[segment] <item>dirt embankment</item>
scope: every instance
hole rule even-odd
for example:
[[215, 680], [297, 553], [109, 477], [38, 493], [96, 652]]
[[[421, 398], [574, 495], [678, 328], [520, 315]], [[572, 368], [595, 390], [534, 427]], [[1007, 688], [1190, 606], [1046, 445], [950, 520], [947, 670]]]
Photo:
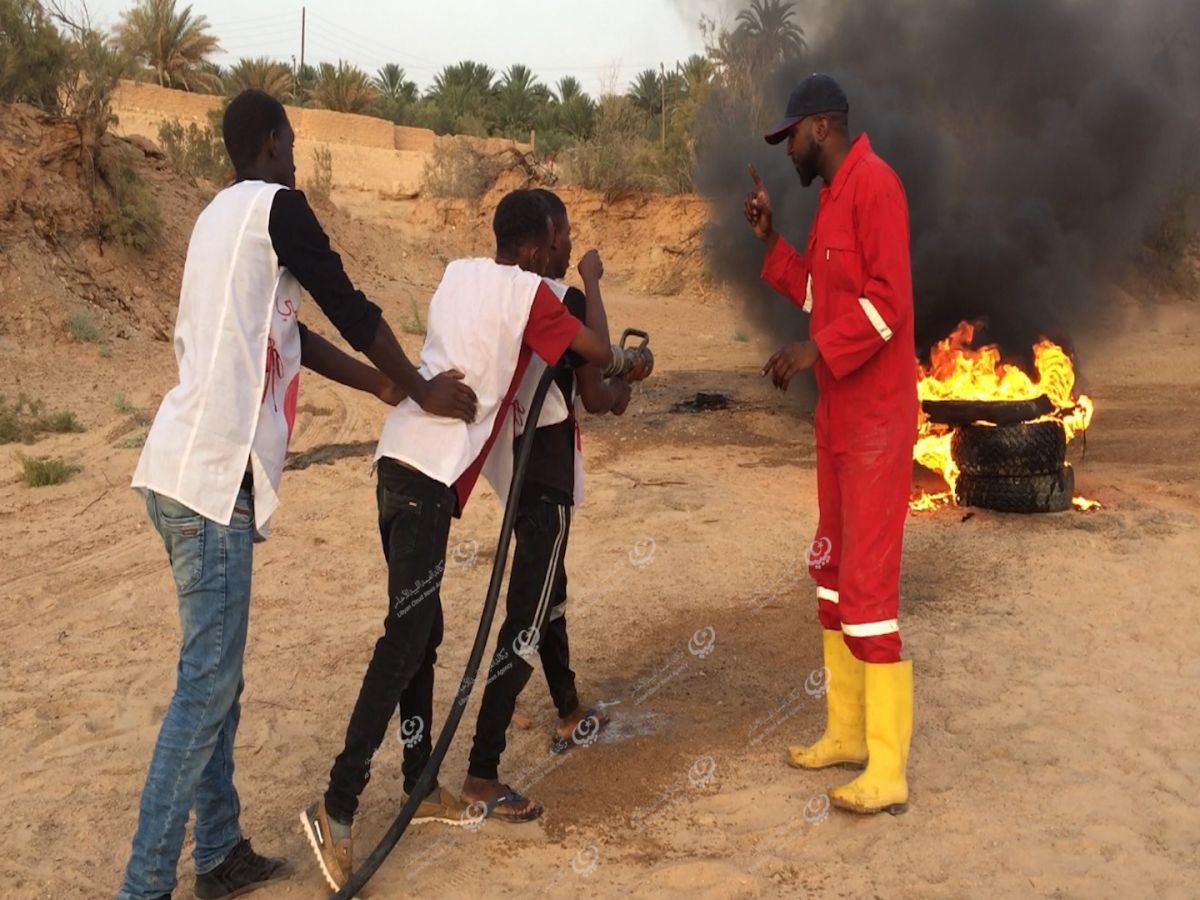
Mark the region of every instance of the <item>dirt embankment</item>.
[[[417, 192], [423, 167], [435, 144], [436, 136], [430, 129], [397, 126], [381, 118], [288, 105], [286, 111], [296, 133], [296, 158], [299, 178], [306, 181], [312, 174], [314, 150], [327, 147], [332, 155], [335, 183], [338, 187], [403, 195]], [[122, 82], [114, 95], [113, 108], [118, 117], [117, 134], [140, 135], [156, 141], [161, 122], [172, 120], [206, 126], [211, 112], [220, 108], [223, 98], [169, 89], [151, 84], [128, 81]], [[526, 153], [530, 146], [505, 139], [462, 138], [491, 154], [512, 148]]]
[[[313, 178], [315, 149], [328, 148], [332, 157], [333, 195], [336, 204], [361, 220], [385, 224], [415, 246], [402, 246], [399, 252], [434, 258], [438, 267], [457, 255], [491, 253], [491, 214], [504, 191], [529, 185], [532, 172], [514, 169], [502, 175], [496, 186], [478, 202], [442, 200], [420, 196], [422, 173], [434, 149], [436, 137], [429, 129], [395, 126], [379, 118], [288, 106], [288, 114], [297, 134], [296, 161], [301, 188]], [[708, 214], [704, 202], [695, 196], [630, 195], [612, 199], [574, 187], [560, 190], [571, 210], [578, 248], [600, 247], [612, 272], [641, 290], [661, 295], [705, 293], [698, 239]], [[125, 81], [113, 100], [118, 119], [117, 133], [157, 140], [159, 123], [172, 119], [206, 125], [210, 111], [219, 107], [221, 99]], [[530, 146], [503, 139], [479, 139], [459, 136], [452, 140], [467, 141], [488, 155], [510, 150], [526, 153]], [[381, 252], [395, 253], [394, 235], [382, 242]], [[422, 271], [422, 261], [412, 261]]]
[[79, 138], [73, 124], [45, 116], [29, 107], [13, 106], [0, 109], [0, 168], [6, 173], [0, 184], [0, 337], [34, 342], [61, 337], [68, 317], [77, 309], [85, 309], [108, 337], [123, 339], [143, 334], [166, 340], [170, 334], [188, 237], [194, 220], [206, 202], [201, 189], [176, 176], [153, 147], [143, 141], [132, 141], [108, 135], [100, 149], [111, 168], [129, 167], [148, 184], [162, 213], [163, 225], [157, 247], [146, 255], [97, 237], [97, 213], [82, 179]]
[[[0, 114], [0, 163], [6, 174], [0, 186], [0, 336], [30, 341], [62, 338], [69, 317], [81, 308], [94, 319], [107, 340], [143, 337], [170, 339], [183, 263], [192, 225], [213, 189], [174, 174], [150, 140], [108, 135], [101, 150], [114, 165], [128, 166], [148, 185], [163, 215], [160, 241], [145, 254], [97, 238], [95, 209], [82, 182], [78, 138], [71, 124], [47, 117], [28, 107], [14, 106]], [[523, 175], [510, 171], [479, 203], [428, 198], [388, 199], [375, 190], [341, 186], [334, 191], [335, 203], [322, 206], [322, 217], [351, 274], [368, 292], [401, 300], [406, 310], [415, 302], [421, 315], [446, 262], [461, 255], [491, 255], [491, 218], [496, 204], [505, 191], [530, 183]], [[698, 296], [706, 290], [700, 254], [700, 234], [707, 212], [697, 197], [628, 196], [611, 200], [590, 192], [569, 188], [560, 191], [571, 210], [578, 256], [591, 245], [602, 249], [610, 279], [652, 294]], [[374, 148], [347, 146], [347, 152], [372, 153]], [[204, 99], [184, 94], [189, 108]]]

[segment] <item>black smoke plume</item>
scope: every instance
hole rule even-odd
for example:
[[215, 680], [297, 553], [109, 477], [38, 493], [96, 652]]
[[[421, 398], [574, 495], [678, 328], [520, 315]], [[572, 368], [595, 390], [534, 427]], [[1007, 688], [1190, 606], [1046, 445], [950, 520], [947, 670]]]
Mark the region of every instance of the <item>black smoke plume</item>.
[[[763, 86], [769, 118], [782, 114], [791, 86], [811, 71], [829, 72], [843, 84], [851, 101], [851, 133], [868, 132], [874, 148], [900, 175], [909, 197], [918, 354], [965, 319], [985, 322], [984, 336], [1017, 361], [1028, 361], [1031, 345], [1043, 335], [1071, 347], [1112, 291], [1108, 289], [1185, 186], [1195, 185], [1198, 142], [1196, 91], [1200, 81], [1200, 2], [1179, 0], [958, 0], [831, 0], [795, 6], [809, 48], [802, 59], [787, 63]], [[781, 339], [801, 336], [807, 319], [757, 281], [763, 251], [741, 218], [742, 202], [751, 185], [745, 164], [754, 162], [771, 192], [777, 229], [802, 246], [816, 210], [819, 183], [803, 190], [782, 146], [768, 147], [752, 122], [735, 127], [715, 102], [709, 108], [696, 176], [697, 189], [712, 201], [715, 217], [706, 236], [710, 264], [745, 300], [752, 320]]]

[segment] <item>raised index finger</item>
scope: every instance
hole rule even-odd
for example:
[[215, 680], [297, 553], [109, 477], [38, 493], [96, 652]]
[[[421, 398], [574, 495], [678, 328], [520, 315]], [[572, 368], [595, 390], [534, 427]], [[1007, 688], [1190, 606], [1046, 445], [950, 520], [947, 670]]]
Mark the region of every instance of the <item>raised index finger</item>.
[[766, 189], [754, 165], [749, 163], [748, 167], [749, 173], [755, 184], [756, 188], [759, 192], [765, 192]]

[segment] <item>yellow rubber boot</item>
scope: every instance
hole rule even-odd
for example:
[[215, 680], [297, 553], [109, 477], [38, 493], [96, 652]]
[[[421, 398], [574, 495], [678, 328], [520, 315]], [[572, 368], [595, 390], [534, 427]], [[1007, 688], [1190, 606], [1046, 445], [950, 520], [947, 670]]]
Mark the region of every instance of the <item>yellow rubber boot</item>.
[[885, 811], [896, 814], [906, 811], [908, 796], [906, 770], [913, 725], [913, 688], [911, 659], [889, 664], [865, 664], [866, 736], [869, 758], [865, 771], [850, 783], [828, 791], [833, 806], [859, 813], [874, 813]]
[[788, 763], [796, 768], [817, 769], [838, 765], [861, 765], [867, 761], [864, 703], [864, 663], [852, 655], [840, 630], [824, 630], [823, 637], [825, 665], [828, 671], [826, 696], [827, 710], [827, 722], [824, 735], [814, 744], [806, 747], [796, 746], [788, 748]]

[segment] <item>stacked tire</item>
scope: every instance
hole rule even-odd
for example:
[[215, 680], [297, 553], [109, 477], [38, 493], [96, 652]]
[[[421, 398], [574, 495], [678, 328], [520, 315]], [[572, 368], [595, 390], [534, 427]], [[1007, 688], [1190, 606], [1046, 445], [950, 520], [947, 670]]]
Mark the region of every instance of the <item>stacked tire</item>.
[[1074, 489], [1074, 471], [1065, 461], [1066, 439], [1062, 422], [1051, 419], [1044, 420], [996, 425], [972, 424], [959, 426], [952, 436], [951, 453], [961, 473], [954, 489], [958, 504], [1014, 513], [1038, 513], [1070, 510]]

